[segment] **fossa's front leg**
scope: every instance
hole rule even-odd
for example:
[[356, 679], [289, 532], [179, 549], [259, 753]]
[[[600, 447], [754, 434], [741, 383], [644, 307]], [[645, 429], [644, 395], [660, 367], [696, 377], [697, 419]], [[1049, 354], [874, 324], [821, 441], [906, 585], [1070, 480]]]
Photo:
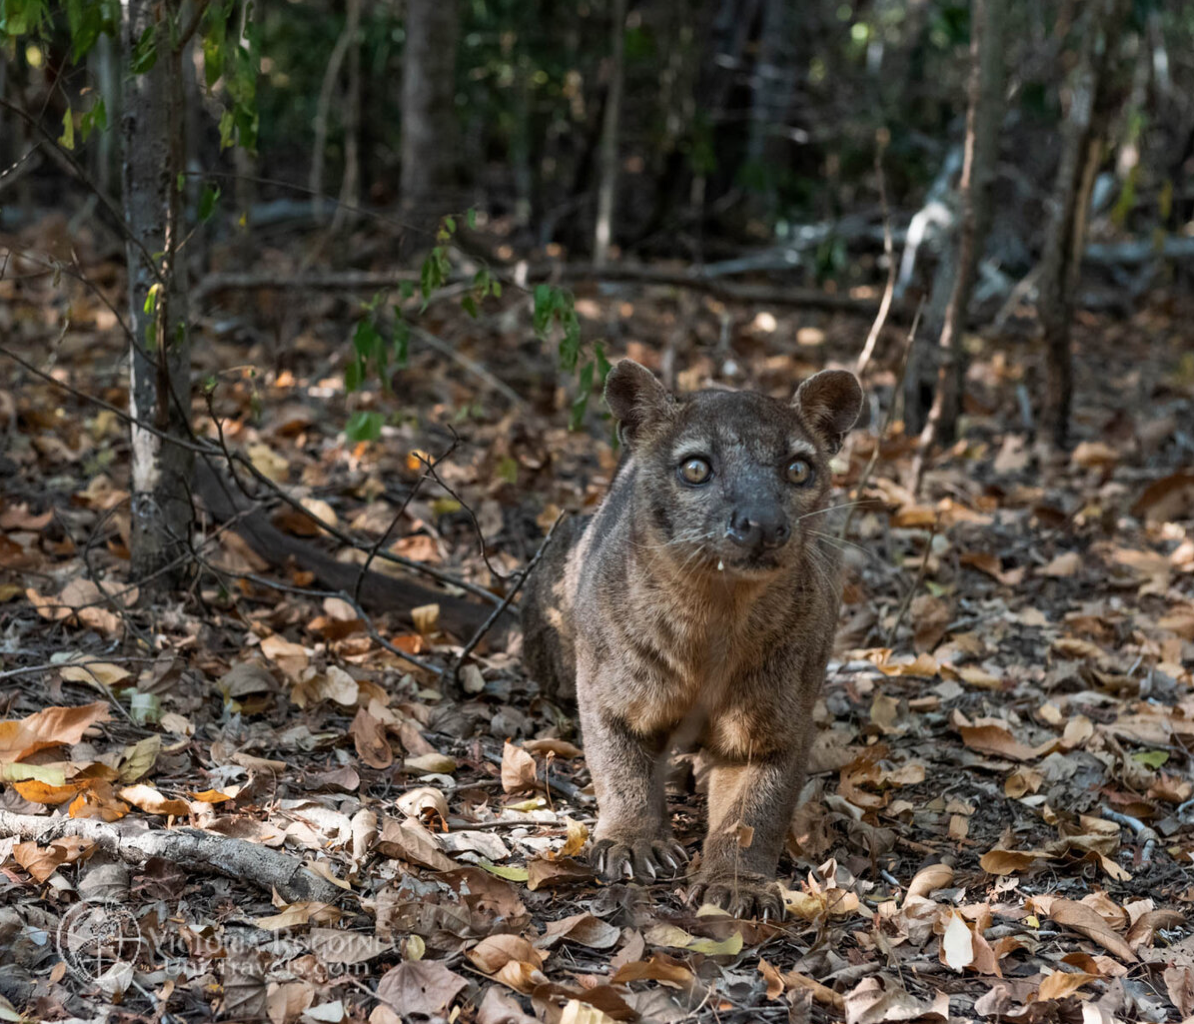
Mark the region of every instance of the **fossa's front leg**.
[[590, 858], [598, 874], [609, 882], [633, 878], [644, 882], [676, 875], [688, 859], [685, 850], [673, 837], [666, 805], [664, 779], [669, 733], [659, 732], [642, 735], [635, 732], [629, 723], [603, 709], [586, 708], [582, 690], [581, 714], [586, 760], [592, 774], [598, 802], [598, 819]]

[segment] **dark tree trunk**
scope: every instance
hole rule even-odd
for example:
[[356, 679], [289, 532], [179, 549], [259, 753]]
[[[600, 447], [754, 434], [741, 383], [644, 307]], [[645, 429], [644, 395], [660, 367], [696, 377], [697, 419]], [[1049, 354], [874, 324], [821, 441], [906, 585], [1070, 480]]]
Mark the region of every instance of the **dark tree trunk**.
[[991, 220], [991, 205], [1003, 111], [1004, 67], [1003, 50], [1005, 0], [971, 0], [971, 68], [968, 86], [968, 106], [963, 164], [958, 190], [958, 233], [953, 259], [939, 270], [938, 282], [944, 287], [948, 283], [937, 348], [938, 370], [934, 400], [920, 438], [920, 449], [914, 467], [914, 482], [918, 485], [928, 451], [935, 442], [951, 443], [957, 435], [966, 365], [962, 341], [972, 288]]
[[1044, 425], [1054, 446], [1067, 447], [1073, 392], [1073, 362], [1071, 350], [1071, 325], [1091, 195], [1097, 169], [1101, 161], [1112, 110], [1110, 80], [1115, 47], [1114, 31], [1126, 17], [1127, 0], [1093, 0], [1085, 6], [1077, 60], [1069, 80], [1069, 106], [1061, 128], [1061, 152], [1041, 266], [1038, 309], [1047, 369], [1047, 387], [1044, 405]]
[[432, 227], [441, 215], [449, 210], [456, 194], [458, 163], [458, 137], [455, 104], [455, 75], [459, 20], [456, 0], [408, 0], [402, 86], [401, 201], [407, 218], [420, 228]]

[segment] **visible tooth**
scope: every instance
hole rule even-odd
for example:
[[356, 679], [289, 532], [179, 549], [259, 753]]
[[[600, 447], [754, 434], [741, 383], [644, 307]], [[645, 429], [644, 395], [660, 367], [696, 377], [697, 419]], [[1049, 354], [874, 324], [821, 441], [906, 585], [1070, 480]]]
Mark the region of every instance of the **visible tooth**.
[[720, 559], [717, 568], [719, 572], [724, 571], [724, 561]]

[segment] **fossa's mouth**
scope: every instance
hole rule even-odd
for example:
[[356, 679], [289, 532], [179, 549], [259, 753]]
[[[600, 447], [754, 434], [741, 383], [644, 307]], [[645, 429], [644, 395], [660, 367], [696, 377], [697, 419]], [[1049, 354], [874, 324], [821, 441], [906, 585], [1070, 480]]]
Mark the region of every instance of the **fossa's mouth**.
[[743, 553], [727, 554], [720, 557], [716, 566], [716, 572], [735, 576], [746, 576], [755, 577], [772, 574], [782, 568], [782, 562], [774, 552], [763, 550], [756, 553]]

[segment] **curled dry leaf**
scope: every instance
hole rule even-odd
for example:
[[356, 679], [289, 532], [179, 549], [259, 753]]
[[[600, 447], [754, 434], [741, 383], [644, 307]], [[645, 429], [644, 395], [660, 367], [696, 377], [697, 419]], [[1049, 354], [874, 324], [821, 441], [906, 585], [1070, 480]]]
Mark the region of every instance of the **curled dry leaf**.
[[573, 759], [582, 755], [582, 749], [569, 742], [561, 739], [551, 738], [544, 739], [532, 739], [525, 741], [523, 745], [524, 749], [532, 753], [544, 755], [550, 754], [563, 759]]
[[1082, 972], [1068, 972], [1057, 970], [1045, 978], [1042, 982], [1037, 993], [1036, 998], [1041, 1001], [1063, 999], [1073, 994], [1091, 981], [1098, 979], [1098, 975], [1093, 975]]
[[435, 752], [404, 759], [404, 769], [427, 774], [449, 774], [455, 771], [457, 767], [457, 763], [454, 758]]
[[39, 884], [45, 882], [61, 865], [74, 863], [94, 846], [94, 840], [76, 836], [64, 836], [41, 848], [33, 841], [14, 844], [11, 852], [12, 858]]
[[545, 934], [535, 941], [536, 948], [549, 949], [561, 941], [569, 941], [594, 949], [609, 949], [616, 945], [622, 934], [619, 928], [588, 913], [582, 913], [548, 923]]
[[530, 942], [518, 935], [500, 934], [487, 937], [466, 953], [467, 957], [478, 969], [487, 974], [495, 974], [511, 961], [526, 962], [537, 968], [542, 967], [546, 956]]
[[623, 985], [631, 982], [649, 980], [658, 982], [662, 985], [686, 991], [694, 987], [698, 981], [692, 970], [682, 961], [663, 953], [656, 953], [647, 960], [636, 960], [621, 965], [610, 979], [612, 984]]
[[1164, 909], [1149, 911], [1140, 916], [1129, 929], [1125, 937], [1131, 949], [1136, 950], [1143, 945], [1150, 945], [1157, 931], [1162, 929], [1183, 928], [1186, 924], [1185, 917], [1178, 911]]
[[1034, 760], [1052, 752], [1058, 745], [1058, 740], [1051, 740], [1037, 747], [1031, 747], [1016, 739], [1007, 727], [995, 724], [983, 724], [972, 726], [961, 726], [959, 730], [965, 745], [978, 752], [1019, 761]]
[[1021, 851], [996, 848], [983, 855], [980, 859], [980, 865], [984, 871], [992, 875], [1005, 876], [1029, 870], [1040, 860], [1051, 859], [1051, 854], [1042, 850], [1029, 850]]
[[1035, 897], [1029, 902], [1041, 915], [1094, 941], [1116, 956], [1128, 962], [1136, 962], [1138, 958], [1125, 939], [1111, 930], [1097, 911], [1088, 905], [1075, 901], [1046, 897]]
[[954, 870], [948, 865], [939, 863], [926, 866], [917, 873], [909, 884], [904, 896], [905, 903], [911, 898], [928, 897], [931, 892], [935, 890], [948, 887], [954, 878]]
[[449, 812], [447, 801], [442, 791], [434, 787], [424, 786], [409, 791], [398, 796], [396, 803], [399, 810], [410, 817], [421, 818], [436, 816], [441, 819], [447, 819]]
[[501, 765], [501, 780], [504, 792], [515, 793], [537, 788], [536, 767], [533, 756], [524, 749], [506, 740]]
[[433, 835], [414, 819], [402, 821], [387, 819], [377, 843], [378, 850], [385, 856], [402, 860], [438, 871], [449, 871], [458, 866], [442, 852]]
[[349, 729], [349, 735], [353, 738], [354, 746], [359, 757], [369, 766], [380, 770], [389, 767], [393, 761], [393, 755], [384, 724], [368, 712], [365, 708], [360, 708], [357, 713]]
[[77, 707], [50, 707], [19, 720], [0, 721], [0, 763], [20, 762], [38, 752], [59, 746], [77, 744], [91, 725], [110, 720], [109, 704], [101, 701]]
[[190, 804], [187, 800], [167, 798], [156, 789], [144, 783], [122, 788], [118, 793], [121, 799], [148, 813], [180, 817], [190, 814]]

